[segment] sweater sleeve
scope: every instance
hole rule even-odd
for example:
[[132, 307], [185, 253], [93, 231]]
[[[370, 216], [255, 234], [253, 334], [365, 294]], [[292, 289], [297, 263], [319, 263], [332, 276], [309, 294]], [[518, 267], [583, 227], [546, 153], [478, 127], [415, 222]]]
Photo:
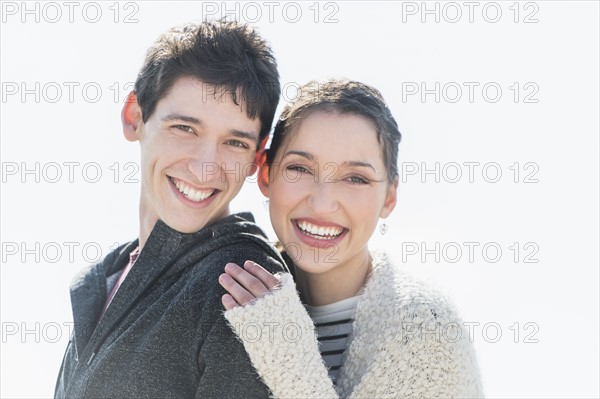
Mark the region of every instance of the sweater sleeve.
[[225, 317], [243, 344], [257, 372], [271, 391], [274, 398], [338, 398], [319, 351], [314, 324], [299, 299], [292, 276], [287, 273], [275, 275], [280, 279], [281, 285], [279, 289], [249, 305], [237, 307], [225, 312]]

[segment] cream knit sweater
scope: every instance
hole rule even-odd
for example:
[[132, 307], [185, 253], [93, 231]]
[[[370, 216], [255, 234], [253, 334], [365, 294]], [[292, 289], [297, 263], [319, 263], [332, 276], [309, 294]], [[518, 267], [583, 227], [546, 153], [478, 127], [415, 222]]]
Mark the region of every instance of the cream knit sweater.
[[333, 386], [319, 352], [313, 323], [300, 301], [291, 274], [277, 275], [281, 282], [281, 288], [249, 305], [226, 311], [225, 316], [244, 345], [256, 370], [276, 398], [463, 398], [482, 397], [483, 393], [476, 358], [466, 330], [452, 305], [442, 296], [391, 265], [384, 253], [374, 253], [373, 267], [356, 308], [351, 339], [345, 354], [337, 386]]

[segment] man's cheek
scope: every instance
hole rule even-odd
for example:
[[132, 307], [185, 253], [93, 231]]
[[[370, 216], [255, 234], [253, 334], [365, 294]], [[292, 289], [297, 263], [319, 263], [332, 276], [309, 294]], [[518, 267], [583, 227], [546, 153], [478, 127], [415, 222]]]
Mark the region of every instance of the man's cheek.
[[247, 160], [239, 160], [231, 162], [223, 163], [222, 168], [223, 172], [228, 176], [228, 179], [233, 179], [235, 183], [241, 183], [245, 178], [250, 176], [254, 174], [256, 167], [255, 163], [251, 160], [245, 159]]

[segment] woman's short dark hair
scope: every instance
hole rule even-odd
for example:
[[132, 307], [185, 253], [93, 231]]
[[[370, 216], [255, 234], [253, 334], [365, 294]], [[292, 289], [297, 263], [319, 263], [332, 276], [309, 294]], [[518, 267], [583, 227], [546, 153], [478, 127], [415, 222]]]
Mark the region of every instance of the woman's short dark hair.
[[144, 123], [152, 115], [160, 99], [167, 95], [176, 80], [182, 77], [192, 77], [232, 95], [235, 104], [243, 103], [249, 118], [253, 119], [258, 116], [261, 122], [260, 140], [267, 136], [272, 124], [280, 93], [280, 85], [276, 62], [269, 45], [256, 31], [247, 26], [234, 21], [205, 21], [200, 24], [190, 24], [173, 28], [161, 35], [147, 52], [145, 61], [135, 83], [134, 91], [142, 111], [142, 116]]
[[322, 82], [312, 81], [300, 87], [298, 96], [295, 101], [285, 107], [275, 127], [271, 144], [267, 151], [266, 164], [272, 165], [277, 152], [287, 135], [293, 134], [299, 127], [302, 121], [313, 112], [320, 111], [363, 116], [371, 121], [376, 128], [378, 141], [381, 145], [384, 162], [390, 184], [398, 174], [398, 148], [401, 138], [401, 134], [395, 121], [380, 92], [376, 89], [361, 82], [346, 80], [330, 80]]

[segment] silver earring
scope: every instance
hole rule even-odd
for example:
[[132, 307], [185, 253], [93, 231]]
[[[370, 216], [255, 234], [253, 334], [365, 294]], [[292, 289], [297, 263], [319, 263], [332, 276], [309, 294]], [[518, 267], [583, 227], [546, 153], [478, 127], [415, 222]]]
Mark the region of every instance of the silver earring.
[[269, 200], [268, 198], [263, 201], [263, 205], [268, 212], [269, 208]]
[[379, 227], [380, 234], [383, 236], [387, 232], [388, 228], [388, 225], [384, 222], [382, 222]]

